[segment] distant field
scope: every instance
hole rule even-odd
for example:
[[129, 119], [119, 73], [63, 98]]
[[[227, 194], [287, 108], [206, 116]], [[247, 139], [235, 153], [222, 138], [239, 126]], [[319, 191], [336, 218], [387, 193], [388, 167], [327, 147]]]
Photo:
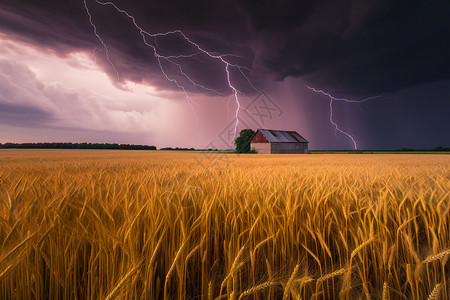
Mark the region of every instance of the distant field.
[[0, 299], [381, 299], [450, 299], [450, 155], [420, 154], [239, 155], [235, 154], [161, 151], [67, 150], [0, 150]]

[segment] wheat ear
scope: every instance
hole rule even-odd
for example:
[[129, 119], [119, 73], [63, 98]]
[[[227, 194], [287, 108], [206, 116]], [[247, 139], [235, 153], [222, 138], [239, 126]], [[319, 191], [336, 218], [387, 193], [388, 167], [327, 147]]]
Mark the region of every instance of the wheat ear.
[[431, 262], [439, 260], [444, 259], [449, 255], [450, 255], [450, 248], [439, 253], [426, 257], [423, 263], [431, 263]]
[[297, 264], [294, 269], [289, 279], [286, 284], [283, 296], [283, 297], [284, 300], [289, 298], [291, 288], [294, 281], [295, 276], [298, 271], [299, 267], [299, 264]]
[[388, 300], [389, 296], [388, 291], [389, 286], [388, 288], [388, 283], [386, 282], [384, 282], [383, 287], [382, 296], [382, 300]]
[[320, 282], [318, 283], [325, 281], [334, 277], [340, 276], [346, 272], [346, 268], [342, 268], [340, 269], [335, 271], [331, 273], [326, 274], [318, 278], [317, 282]]
[[238, 299], [240, 300], [244, 297], [252, 294], [265, 289], [276, 284], [276, 282], [269, 281], [255, 286], [241, 293]]
[[435, 300], [439, 298], [437, 297], [439, 297], [442, 286], [442, 285], [443, 284], [440, 283], [436, 284], [433, 290], [430, 294], [428, 298], [426, 299], [431, 300]]

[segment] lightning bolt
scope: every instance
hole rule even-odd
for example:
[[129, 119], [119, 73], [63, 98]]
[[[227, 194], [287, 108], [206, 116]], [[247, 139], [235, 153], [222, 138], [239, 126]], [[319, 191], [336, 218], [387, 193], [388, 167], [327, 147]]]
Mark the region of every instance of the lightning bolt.
[[[86, 0], [83, 0], [85, 9], [86, 9], [86, 13], [88, 14], [89, 20], [90, 23], [93, 28], [94, 33], [95, 35], [102, 45], [105, 51], [106, 58], [108, 62], [111, 66], [115, 72], [117, 81], [116, 83], [118, 83], [120, 79], [119, 74], [115, 66], [110, 59], [109, 55], [109, 51], [106, 44], [102, 38], [98, 33], [97, 26], [94, 24], [92, 16], [86, 2]], [[96, 47], [94, 50], [94, 58], [95, 56]]]
[[[244, 66], [232, 63], [227, 60], [228, 57], [241, 57], [234, 54], [222, 54], [206, 50], [197, 43], [191, 40], [185, 33], [180, 30], [174, 30], [161, 33], [151, 33], [145, 30], [139, 25], [134, 16], [125, 10], [119, 7], [114, 3], [110, 1], [104, 2], [97, 0], [93, 0], [98, 4], [104, 6], [111, 6], [118, 12], [128, 17], [134, 26], [139, 32], [142, 38], [143, 43], [152, 50], [153, 54], [157, 61], [161, 72], [167, 80], [173, 83], [183, 91], [190, 104], [195, 104], [187, 91], [185, 86], [168, 74], [164, 67], [163, 62], [170, 64], [176, 67], [181, 75], [195, 87], [222, 95], [219, 91], [212, 89], [194, 81], [183, 69], [182, 65], [174, 60], [186, 58], [192, 59], [199, 54], [207, 55], [211, 59], [217, 61], [223, 65], [226, 77], [228, 87], [236, 104], [234, 133], [234, 137], [236, 137], [239, 124], [239, 114], [241, 107], [239, 96], [241, 93], [232, 82], [231, 69], [237, 69], [242, 77], [250, 84], [250, 87], [256, 91], [260, 92], [251, 82], [247, 75], [242, 70], [249, 70]], [[198, 52], [184, 55], [162, 55], [158, 50], [159, 46], [156, 39], [160, 37], [172, 36], [173, 35], [178, 35], [187, 43], [196, 48]], [[105, 42], [99, 34], [96, 26], [93, 21], [92, 15], [85, 0], [83, 0], [85, 8], [95, 35], [104, 48], [107, 60], [113, 67], [119, 79], [118, 73], [109, 56], [108, 49]], [[154, 45], [147, 39], [152, 38]]]
[[306, 85], [308, 89], [314, 92], [325, 96], [329, 98], [329, 105], [330, 111], [329, 120], [335, 129], [335, 131], [339, 132], [349, 138], [353, 144], [355, 150], [358, 150], [358, 145], [356, 139], [349, 133], [341, 129], [338, 125], [333, 119], [333, 105], [334, 101], [339, 101], [349, 103], [363, 103], [370, 100], [382, 97], [381, 95], [372, 96], [370, 97], [359, 100], [350, 99], [344, 98], [339, 98], [335, 97], [329, 93], [319, 89], [316, 89], [307, 85]]

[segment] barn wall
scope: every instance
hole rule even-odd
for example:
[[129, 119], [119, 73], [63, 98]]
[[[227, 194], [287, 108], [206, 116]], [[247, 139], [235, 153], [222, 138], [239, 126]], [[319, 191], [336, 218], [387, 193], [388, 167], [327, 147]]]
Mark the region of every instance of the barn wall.
[[308, 153], [308, 144], [306, 143], [270, 143], [271, 147], [271, 153], [274, 154], [304, 154]]
[[266, 143], [267, 141], [267, 140], [263, 134], [259, 131], [257, 131], [257, 132], [253, 138], [252, 138], [251, 142], [254, 143]]
[[253, 141], [250, 145], [250, 149], [253, 150], [254, 150], [259, 154], [270, 154], [270, 143], [253, 143]]

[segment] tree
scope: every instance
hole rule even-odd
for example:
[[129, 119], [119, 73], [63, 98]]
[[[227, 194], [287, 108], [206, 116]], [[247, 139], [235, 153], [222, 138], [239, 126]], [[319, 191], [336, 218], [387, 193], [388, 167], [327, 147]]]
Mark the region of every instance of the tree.
[[248, 153], [250, 150], [250, 143], [252, 138], [255, 133], [252, 129], [244, 129], [240, 131], [240, 135], [235, 140], [236, 152], [241, 153]]

